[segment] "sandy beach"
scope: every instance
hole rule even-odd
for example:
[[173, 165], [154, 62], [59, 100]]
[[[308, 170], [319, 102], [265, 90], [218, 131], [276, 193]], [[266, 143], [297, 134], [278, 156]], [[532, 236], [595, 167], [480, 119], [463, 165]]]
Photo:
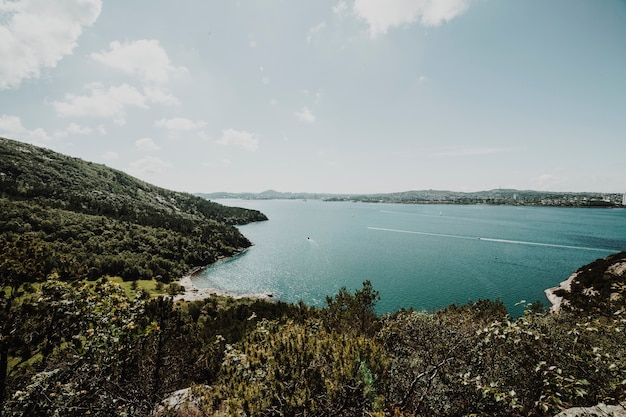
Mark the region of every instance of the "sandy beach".
[[235, 298], [250, 298], [272, 300], [274, 295], [268, 292], [262, 293], [236, 294], [213, 288], [197, 288], [192, 281], [193, 273], [180, 279], [177, 283], [184, 288], [184, 292], [173, 297], [173, 301], [197, 301], [206, 299], [212, 296], [223, 296]]

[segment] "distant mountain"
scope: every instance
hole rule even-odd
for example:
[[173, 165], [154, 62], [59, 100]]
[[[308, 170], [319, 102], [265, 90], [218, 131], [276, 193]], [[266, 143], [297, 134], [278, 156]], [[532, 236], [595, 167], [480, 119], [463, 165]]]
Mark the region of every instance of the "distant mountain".
[[281, 192], [273, 190], [267, 190], [259, 193], [234, 193], [226, 192], [204, 193], [197, 193], [196, 195], [209, 200], [222, 199], [245, 199], [258, 200], [281, 199], [322, 199], [322, 200], [340, 197], [348, 197], [351, 195], [342, 195], [326, 193], [313, 193]]
[[279, 192], [270, 190], [259, 193], [223, 193], [197, 194], [208, 199], [317, 199], [329, 201], [350, 201], [384, 203], [427, 204], [477, 204], [510, 205], [570, 206], [575, 207], [613, 207], [622, 205], [622, 194], [615, 193], [607, 194], [590, 192], [586, 193], [534, 191], [533, 190], [493, 189], [493, 190], [474, 192], [460, 192], [440, 190], [419, 190], [391, 193], [365, 194], [298, 193], [286, 192]]
[[146, 183], [120, 171], [31, 145], [0, 137], [0, 205], [3, 215], [0, 221], [0, 245], [18, 245], [19, 239], [30, 239], [58, 257], [71, 257], [74, 263], [82, 266], [73, 273], [95, 278], [100, 274], [122, 275], [126, 279], [148, 278], [153, 274], [172, 279], [194, 267], [207, 265], [222, 257], [237, 254], [252, 244], [233, 225], [265, 220], [266, 216], [255, 210], [227, 207], [190, 194], [171, 191]]

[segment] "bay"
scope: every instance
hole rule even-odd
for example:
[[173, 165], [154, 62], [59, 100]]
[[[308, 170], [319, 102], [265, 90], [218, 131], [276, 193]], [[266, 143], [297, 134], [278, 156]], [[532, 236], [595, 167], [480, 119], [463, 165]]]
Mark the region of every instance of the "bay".
[[324, 305], [326, 296], [335, 294], [340, 287], [345, 286], [352, 291], [360, 288], [363, 280], [370, 280], [381, 297], [376, 309], [382, 314], [405, 308], [432, 310], [477, 299], [499, 299], [505, 303], [512, 316], [523, 314], [524, 304], [539, 300], [548, 306], [543, 290], [558, 285], [580, 267], [595, 260], [626, 249], [626, 209], [600, 209], [472, 205], [417, 205], [287, 200], [218, 200], [220, 204], [256, 209], [267, 215], [270, 220], [238, 227], [254, 245], [242, 255], [214, 264], [193, 280], [197, 287], [214, 288], [236, 294], [269, 292], [282, 301]]

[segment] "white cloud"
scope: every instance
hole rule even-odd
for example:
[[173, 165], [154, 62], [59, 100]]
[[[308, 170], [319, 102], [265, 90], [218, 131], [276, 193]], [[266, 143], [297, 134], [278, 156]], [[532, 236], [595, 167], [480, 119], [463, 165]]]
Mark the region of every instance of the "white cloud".
[[113, 122], [116, 126], [124, 126], [127, 124], [126, 119], [122, 116], [121, 116], [114, 119]]
[[313, 123], [316, 119], [315, 115], [311, 112], [309, 108], [305, 107], [304, 106], [301, 110], [294, 112], [294, 114], [298, 120], [299, 120], [306, 123]]
[[66, 129], [60, 130], [55, 131], [54, 136], [58, 138], [61, 137], [65, 137], [69, 135], [86, 135], [92, 133], [93, 129], [89, 127], [84, 127], [79, 125], [75, 123], [70, 123]]
[[148, 174], [157, 174], [163, 172], [163, 170], [170, 165], [159, 158], [151, 156], [147, 156], [131, 163], [129, 171], [135, 175]]
[[317, 36], [320, 32], [326, 28], [326, 22], [322, 22], [317, 25], [309, 29], [306, 41], [308, 42], [306, 43], [311, 43], [315, 36]]
[[38, 0], [19, 0], [15, 1], [0, 1], [0, 57], [0, 90], [18, 87], [24, 79], [40, 77], [42, 69], [55, 67], [64, 56], [70, 55], [75, 47], [84, 27], [92, 25], [99, 16], [102, 5], [101, 0], [70, 0], [60, 1]]
[[141, 150], [147, 152], [161, 150], [160, 146], [157, 145], [152, 138], [151, 138], [145, 137], [147, 138], [142, 138], [137, 140], [135, 143], [136, 147]]
[[169, 93], [162, 89], [153, 87], [145, 87], [144, 92], [145, 96], [153, 103], [167, 105], [176, 106], [180, 106], [180, 101], [175, 97]]
[[110, 87], [107, 91], [99, 82], [85, 86], [89, 93], [85, 95], [75, 95], [69, 93], [65, 95], [65, 101], [54, 101], [52, 104], [56, 111], [58, 116], [65, 117], [83, 116], [100, 117], [112, 117], [116, 118], [116, 123], [123, 122], [126, 108], [129, 107], [148, 108], [146, 101], [146, 97], [134, 87], [124, 84], [114, 87]]
[[188, 131], [199, 130], [205, 127], [208, 124], [204, 121], [194, 121], [186, 118], [178, 117], [176, 118], [166, 119], [162, 119], [155, 122], [155, 126], [177, 131]]
[[172, 74], [181, 73], [188, 71], [183, 67], [174, 67], [171, 63], [166, 51], [162, 48], [157, 40], [138, 40], [138, 41], [123, 43], [116, 41], [110, 43], [110, 50], [91, 54], [92, 59], [110, 67], [120, 70], [126, 73], [139, 76], [142, 81], [148, 83], [166, 83]]
[[368, 22], [370, 34], [372, 38], [385, 34], [391, 28], [418, 23], [427, 27], [435, 27], [460, 15], [466, 11], [469, 6], [469, 0], [355, 0], [353, 10], [356, 15]]
[[22, 140], [36, 143], [43, 141], [50, 140], [50, 137], [45, 130], [38, 128], [31, 130], [24, 127], [20, 117], [16, 116], [3, 114], [0, 118], [0, 136], [5, 136], [9, 138]]
[[254, 135], [245, 131], [237, 131], [233, 129], [227, 129], [222, 132], [222, 138], [216, 143], [224, 145], [233, 145], [248, 151], [254, 151], [258, 149], [259, 139]]
[[316, 104], [317, 104], [321, 101], [322, 95], [322, 94], [321, 90], [318, 89], [315, 93], [311, 93], [308, 89], [305, 89], [304, 92], [305, 95], [313, 98], [313, 102]]
[[4, 114], [0, 118], [0, 131], [7, 132], [11, 134], [18, 133], [23, 133], [28, 130], [22, 125], [21, 119], [17, 116], [13, 116]]
[[348, 10], [348, 6], [346, 2], [343, 0], [341, 0], [332, 8], [334, 13], [338, 15], [342, 15]]

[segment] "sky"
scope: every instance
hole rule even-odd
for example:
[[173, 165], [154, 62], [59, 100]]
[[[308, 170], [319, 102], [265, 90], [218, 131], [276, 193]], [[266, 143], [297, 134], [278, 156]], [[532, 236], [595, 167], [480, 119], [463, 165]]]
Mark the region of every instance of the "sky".
[[427, 189], [473, 191], [506, 188], [552, 191], [622, 193], [626, 191], [626, 0], [160, 0], [0, 0], [0, 135], [115, 168], [161, 187], [185, 192], [259, 192], [270, 189], [287, 192], [346, 193], [380, 193]]

